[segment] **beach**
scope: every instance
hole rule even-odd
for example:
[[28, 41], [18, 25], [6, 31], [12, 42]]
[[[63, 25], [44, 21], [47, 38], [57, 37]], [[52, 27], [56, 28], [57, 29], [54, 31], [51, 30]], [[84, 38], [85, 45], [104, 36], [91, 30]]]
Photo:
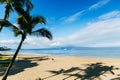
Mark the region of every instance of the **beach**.
[[[96, 80], [100, 80], [98, 79], [105, 80], [119, 80], [120, 78], [120, 64], [119, 65], [120, 59], [106, 58], [95, 58], [83, 57], [65, 56], [46, 56], [30, 55], [26, 54], [28, 55], [18, 55], [18, 56], [11, 70], [7, 80], [90, 80], [88, 79]], [[1, 80], [2, 76], [0, 76], [0, 80]], [[115, 78], [119, 78], [119, 79], [113, 79]], [[12, 56], [11, 54], [10, 56]], [[42, 79], [39, 79], [40, 78]]]
[[0, 0], [0, 58], [0, 80], [120, 80], [120, 34], [120, 0], [105, 0], [47, 0]]

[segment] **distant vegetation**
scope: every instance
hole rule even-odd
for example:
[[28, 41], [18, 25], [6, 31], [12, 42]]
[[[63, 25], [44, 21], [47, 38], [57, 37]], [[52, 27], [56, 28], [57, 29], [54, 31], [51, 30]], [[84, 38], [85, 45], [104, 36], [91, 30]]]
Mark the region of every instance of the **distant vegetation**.
[[5, 46], [4, 47], [0, 47], [0, 51], [10, 50], [12, 48], [9, 48]]
[[5, 56], [1, 56], [0, 59], [0, 67], [7, 67], [9, 64], [11, 60], [11, 58]]

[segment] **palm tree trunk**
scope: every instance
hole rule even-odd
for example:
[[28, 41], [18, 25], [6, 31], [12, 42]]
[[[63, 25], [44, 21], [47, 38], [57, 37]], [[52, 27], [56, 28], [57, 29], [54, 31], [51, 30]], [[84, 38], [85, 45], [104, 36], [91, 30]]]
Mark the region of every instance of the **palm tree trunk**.
[[9, 72], [15, 60], [20, 49], [24, 40], [25, 39], [22, 39], [14, 55], [11, 62], [10, 63], [5, 72], [3, 76], [2, 80], [6, 80]]

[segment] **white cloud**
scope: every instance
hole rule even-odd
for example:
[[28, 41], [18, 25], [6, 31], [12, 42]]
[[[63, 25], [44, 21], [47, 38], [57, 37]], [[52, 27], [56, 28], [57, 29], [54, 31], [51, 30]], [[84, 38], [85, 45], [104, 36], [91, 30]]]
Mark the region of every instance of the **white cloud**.
[[37, 37], [29, 36], [30, 37], [26, 37], [28, 38], [24, 41], [23, 48], [39, 48], [50, 47], [50, 45], [51, 41], [46, 38], [41, 37]]
[[94, 9], [101, 7], [109, 2], [111, 0], [102, 0], [93, 5], [89, 7], [89, 10]]
[[0, 40], [0, 46], [7, 46], [11, 48], [16, 48], [18, 46], [19, 40], [17, 39], [7, 39], [9, 40], [3, 39], [5, 40]]
[[[24, 42], [22, 46], [22, 48], [40, 48], [49, 47], [52, 45], [50, 43], [51, 41], [45, 38], [38, 37], [40, 38], [36, 37], [29, 37], [31, 36], [27, 37], [27, 38]], [[0, 41], [0, 46], [7, 46], [11, 48], [16, 49], [18, 46], [20, 42], [20, 39], [15, 38], [15, 39], [1, 40]]]
[[65, 42], [70, 42], [69, 45], [84, 46], [93, 46], [97, 47], [102, 46], [100, 47], [105, 46], [120, 46], [120, 34], [119, 36], [120, 32], [120, 18], [114, 18], [110, 19], [102, 21], [100, 19], [100, 21], [89, 24], [87, 27], [74, 34], [67, 39], [70, 40]]
[[117, 11], [113, 11], [100, 16], [99, 15], [99, 19], [104, 20], [104, 19], [108, 19], [118, 17], [120, 17], [120, 11], [116, 10]]
[[3, 43], [8, 44], [14, 44], [18, 43], [18, 40], [10, 39], [8, 40], [0, 40], [0, 44], [5, 44]]
[[50, 47], [54, 46], [52, 47], [56, 46], [60, 46], [60, 42], [56, 41], [50, 45], [52, 46]]

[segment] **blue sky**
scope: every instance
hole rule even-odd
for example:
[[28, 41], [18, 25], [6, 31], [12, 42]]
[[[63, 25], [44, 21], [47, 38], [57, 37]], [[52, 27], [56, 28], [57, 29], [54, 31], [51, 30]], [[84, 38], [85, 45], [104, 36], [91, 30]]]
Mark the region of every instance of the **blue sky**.
[[[24, 43], [22, 48], [40, 48], [64, 46], [74, 46], [93, 47], [120, 47], [120, 4], [119, 6], [120, 0], [36, 0], [32, 0], [33, 4], [34, 4], [34, 8], [31, 13], [33, 15], [41, 15], [45, 17], [47, 21], [47, 24], [45, 25], [37, 25], [37, 27], [45, 27], [49, 29], [52, 32], [53, 36], [53, 40], [51, 41], [45, 38], [31, 37], [29, 35]], [[8, 29], [4, 28], [2, 32], [0, 34], [0, 46], [6, 46], [14, 48], [16, 48], [19, 42], [20, 38], [21, 37], [15, 38], [12, 32]], [[12, 13], [9, 20], [14, 24], [16, 23], [16, 14], [14, 13]], [[4, 5], [0, 5], [0, 18], [3, 18], [4, 10]]]

